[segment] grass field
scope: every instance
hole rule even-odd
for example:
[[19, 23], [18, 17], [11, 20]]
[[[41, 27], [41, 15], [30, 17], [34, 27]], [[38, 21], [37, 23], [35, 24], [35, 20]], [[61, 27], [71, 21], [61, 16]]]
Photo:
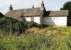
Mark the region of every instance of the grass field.
[[25, 32], [27, 33], [23, 33], [20, 35], [19, 36], [13, 35], [9, 34], [11, 35], [2, 35], [1, 33], [0, 38], [0, 50], [71, 50], [71, 27], [60, 27], [56, 28], [58, 27], [54, 27], [40, 28], [34, 27], [29, 29]]

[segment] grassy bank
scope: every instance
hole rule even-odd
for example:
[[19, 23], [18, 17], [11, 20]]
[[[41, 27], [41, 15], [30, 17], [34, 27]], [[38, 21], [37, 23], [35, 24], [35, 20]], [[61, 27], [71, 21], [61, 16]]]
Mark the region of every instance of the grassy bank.
[[[71, 28], [71, 27], [69, 27], [63, 28], [65, 27], [61, 28], [63, 27], [56, 28], [58, 27], [54, 27], [40, 28], [34, 28], [36, 27], [28, 29], [26, 33], [22, 33], [22, 34], [18, 36], [12, 35], [14, 36], [10, 35], [0, 35], [0, 50], [71, 50], [71, 30], [70, 32]], [[30, 29], [30, 33], [29, 31]]]

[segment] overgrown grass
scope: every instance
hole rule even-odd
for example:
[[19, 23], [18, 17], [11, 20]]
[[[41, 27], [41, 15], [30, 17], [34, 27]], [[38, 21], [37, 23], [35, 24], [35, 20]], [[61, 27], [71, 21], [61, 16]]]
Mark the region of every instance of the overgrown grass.
[[[43, 31], [44, 33], [43, 34], [41, 32], [38, 32], [38, 31], [43, 30], [43, 29], [40, 29], [40, 30], [36, 31], [37, 33], [34, 33], [34, 32], [31, 33], [31, 32], [30, 33], [23, 33], [20, 35], [19, 36], [16, 36], [14, 35], [12, 36], [12, 35], [8, 35], [8, 36], [7, 35], [6, 36], [5, 35], [0, 35], [0, 50], [71, 50], [71, 31], [68, 30], [71, 30], [71, 28], [70, 27], [66, 27], [67, 28], [59, 27], [58, 29], [57, 27], [47, 27], [47, 28], [44, 28], [44, 31]], [[57, 30], [55, 31], [55, 30]], [[46, 30], [46, 31], [45, 31]], [[50, 34], [50, 35], [49, 34]], [[49, 36], [48, 35], [49, 35]]]

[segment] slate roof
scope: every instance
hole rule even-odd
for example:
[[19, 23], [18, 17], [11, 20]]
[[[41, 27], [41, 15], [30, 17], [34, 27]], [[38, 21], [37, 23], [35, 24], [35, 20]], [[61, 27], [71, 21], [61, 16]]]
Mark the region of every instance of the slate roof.
[[[41, 8], [32, 8], [28, 9], [25, 9], [13, 10], [6, 13], [5, 16], [11, 17], [20, 18], [21, 16], [25, 17], [23, 16], [28, 17], [32, 17], [41, 16], [42, 15], [42, 11]], [[64, 17], [69, 15], [69, 11], [67, 10], [62, 10], [60, 11], [48, 11], [44, 12], [44, 13], [46, 17]]]
[[22, 16], [24, 17], [24, 16], [28, 17], [29, 16], [33, 17], [34, 16], [40, 16], [41, 14], [41, 9], [39, 8], [32, 8], [30, 9], [25, 9], [13, 10], [6, 13], [5, 16], [13, 17], [17, 17], [18, 18]]
[[61, 17], [68, 16], [69, 15], [69, 11], [67, 10], [62, 10], [60, 11], [47, 11], [47, 16], [52, 17]]

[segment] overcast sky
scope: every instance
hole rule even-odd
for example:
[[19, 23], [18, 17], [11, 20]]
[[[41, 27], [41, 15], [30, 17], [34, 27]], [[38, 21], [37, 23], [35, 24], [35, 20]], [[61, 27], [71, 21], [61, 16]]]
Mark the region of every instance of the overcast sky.
[[[12, 4], [14, 9], [18, 9], [31, 8], [33, 5], [33, 3], [35, 7], [40, 7], [41, 3], [42, 0], [0, 0], [0, 12], [4, 13], [5, 14], [8, 10], [9, 12], [9, 8], [10, 4]], [[65, 2], [71, 1], [71, 0], [43, 0], [46, 8], [48, 10], [55, 10], [53, 11], [57, 10], [55, 11], [59, 10], [60, 10], [60, 9], [63, 5]]]

